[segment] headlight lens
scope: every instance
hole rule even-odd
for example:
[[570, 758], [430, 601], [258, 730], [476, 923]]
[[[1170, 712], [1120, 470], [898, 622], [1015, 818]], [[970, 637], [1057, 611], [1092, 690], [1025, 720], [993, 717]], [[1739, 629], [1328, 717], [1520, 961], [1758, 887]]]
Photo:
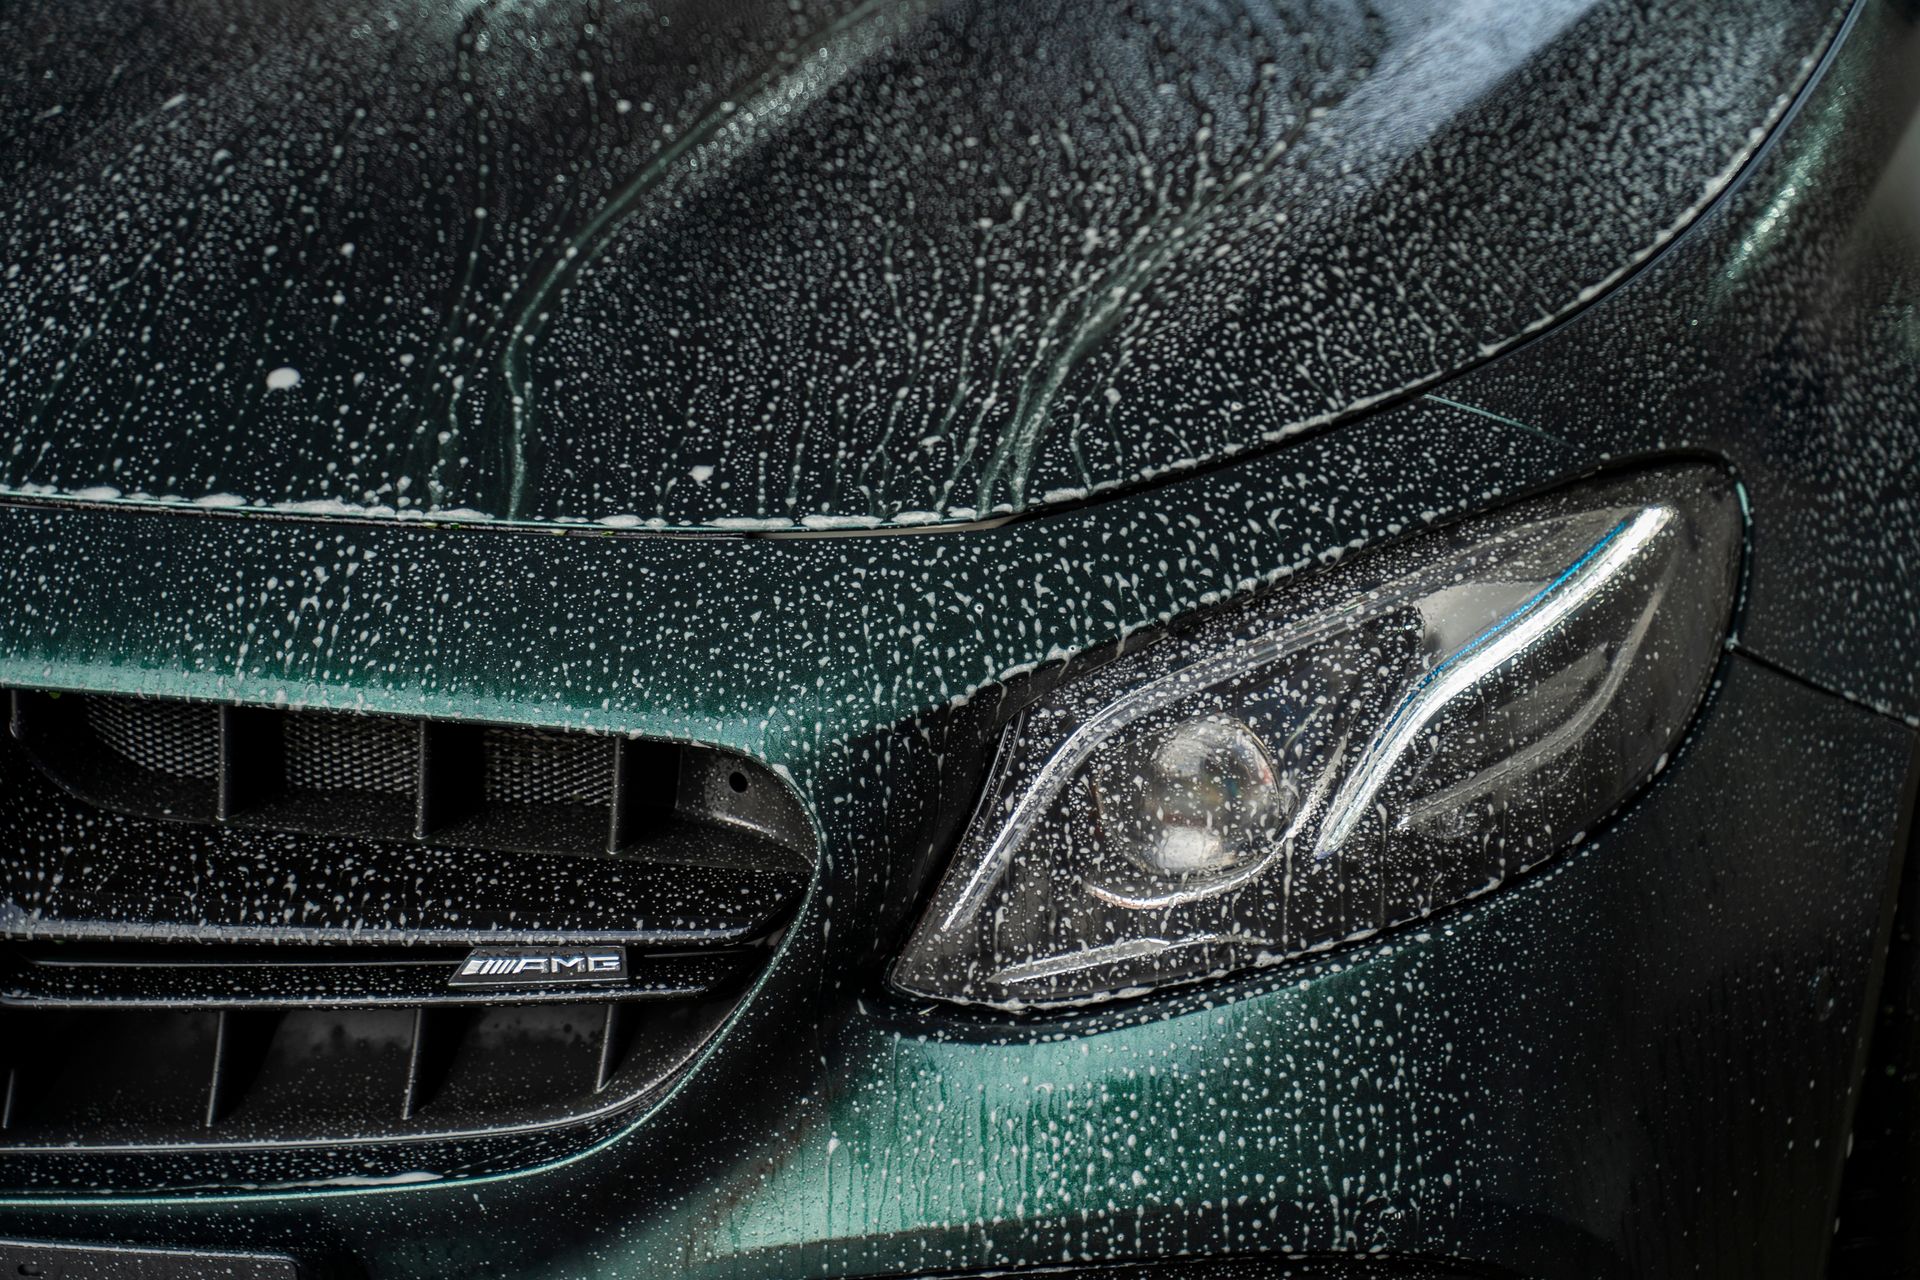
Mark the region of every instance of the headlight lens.
[[1078, 1003], [1287, 959], [1410, 921], [1490, 889], [1578, 840], [1663, 765], [1704, 692], [1723, 644], [1737, 579], [1742, 523], [1732, 482], [1709, 466], [1635, 472], [1418, 538], [1158, 638], [1043, 696], [1008, 724], [982, 801], [952, 866], [894, 970], [895, 983], [912, 994], [1014, 1007]]

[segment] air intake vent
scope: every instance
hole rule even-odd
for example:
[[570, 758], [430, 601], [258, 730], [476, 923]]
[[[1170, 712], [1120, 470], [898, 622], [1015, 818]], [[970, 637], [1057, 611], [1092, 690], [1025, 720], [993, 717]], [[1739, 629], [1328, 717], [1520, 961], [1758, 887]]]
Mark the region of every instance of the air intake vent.
[[669, 1079], [719, 1025], [763, 963], [812, 871], [811, 828], [791, 791], [761, 764], [718, 749], [549, 729], [22, 690], [11, 695], [11, 738], [0, 758], [0, 998], [0, 1186], [41, 1187], [102, 1179], [102, 1160], [131, 1162], [118, 1184], [273, 1182], [496, 1169], [576, 1149]]
[[102, 807], [144, 816], [227, 823], [308, 833], [416, 838], [502, 849], [618, 852], [645, 835], [649, 817], [671, 812], [675, 805], [686, 750], [669, 744], [587, 733], [303, 710], [292, 711], [108, 696], [15, 693], [13, 735], [31, 748], [44, 769], [67, 789]]

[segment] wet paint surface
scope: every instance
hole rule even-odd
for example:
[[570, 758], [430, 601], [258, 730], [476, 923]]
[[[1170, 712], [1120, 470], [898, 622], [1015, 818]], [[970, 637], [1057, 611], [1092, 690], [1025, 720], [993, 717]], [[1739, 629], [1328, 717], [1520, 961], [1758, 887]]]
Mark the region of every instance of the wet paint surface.
[[[688, 1085], [627, 1139], [537, 1176], [382, 1194], [256, 1197], [215, 1204], [0, 1210], [13, 1228], [303, 1248], [311, 1257], [346, 1248], [380, 1275], [747, 1276], [917, 1273], [947, 1267], [1191, 1252], [1390, 1251], [1474, 1258], [1538, 1275], [1664, 1274], [1739, 1261], [1727, 1274], [1804, 1276], [1825, 1249], [1869, 968], [1891, 867], [1890, 830], [1914, 743], [1906, 731], [1736, 657], [1725, 670], [1699, 737], [1656, 790], [1592, 846], [1474, 909], [1295, 972], [1095, 1017], [1026, 1024], [963, 1020], [867, 994], [867, 938], [824, 927], [830, 912], [817, 900], [750, 1011]], [[782, 1010], [798, 1003], [819, 1012], [803, 1030]], [[1742, 745], [1759, 736], [1778, 747], [1760, 757]]]
[[[826, 838], [822, 877], [776, 966], [714, 1055], [633, 1132], [576, 1162], [500, 1182], [304, 1197], [0, 1209], [0, 1224], [24, 1232], [273, 1246], [365, 1257], [377, 1275], [835, 1274], [1212, 1249], [1375, 1249], [1463, 1253], [1550, 1275], [1710, 1270], [1804, 1275], [1826, 1241], [1914, 718], [1920, 392], [1909, 377], [1920, 239], [1901, 202], [1914, 106], [1898, 78], [1914, 39], [1895, 6], [1867, 5], [1839, 61], [1743, 184], [1665, 258], [1570, 325], [1425, 399], [1150, 493], [972, 534], [808, 541], [567, 536], [8, 506], [0, 515], [5, 680], [646, 729], [737, 746], [789, 767]], [[1748, 488], [1754, 542], [1737, 646], [1794, 678], [1735, 654], [1698, 735], [1630, 817], [1584, 851], [1463, 915], [1334, 962], [1098, 1024], [976, 1024], [925, 1016], [884, 996], [881, 974], [965, 814], [987, 717], [1007, 678], [1298, 569], [1634, 453], [1700, 449], [1730, 460]]]
[[[1166, 1020], [1136, 1014], [1018, 1034], [1001, 1029], [966, 1035], [899, 1009], [854, 1018], [834, 1040], [817, 1124], [767, 1153], [747, 1202], [695, 1201], [684, 1252], [668, 1230], [644, 1253], [606, 1243], [606, 1260], [746, 1276], [764, 1259], [802, 1257], [826, 1271], [1124, 1253], [1321, 1249], [1416, 1251], [1497, 1261], [1527, 1274], [1681, 1274], [1771, 1232], [1783, 1252], [1752, 1269], [1787, 1276], [1814, 1271], [1825, 1241], [1806, 1211], [1832, 1193], [1831, 1138], [1847, 1112], [1855, 1023], [1828, 1010], [1855, 1007], [1850, 978], [1811, 997], [1797, 965], [1813, 957], [1832, 975], [1863, 973], [1874, 951], [1890, 850], [1836, 838], [1854, 821], [1889, 830], [1912, 741], [1892, 724], [1859, 721], [1780, 677], [1735, 664], [1690, 756], [1662, 794], [1569, 863], [1487, 905], [1299, 975], [1247, 1000], [1230, 990]], [[1715, 791], [1737, 769], [1763, 775], [1793, 760], [1814, 761], [1791, 800], [1769, 805], [1747, 788]], [[1659, 1202], [1643, 1205], [1622, 1171], [1647, 1160], [1663, 1169]], [[1754, 762], [1734, 744], [1763, 725], [1780, 752]], [[1633, 1229], [1623, 1242], [1614, 1232], [1643, 1212], [1698, 1231]], [[1754, 1071], [1744, 1046], [1763, 1034], [1781, 1057]], [[1844, 910], [1807, 914], [1802, 894]], [[1849, 780], [1842, 758], [1875, 763]], [[1708, 831], [1716, 854], [1696, 857]]]
[[1660, 247], [1727, 183], [1789, 101], [1833, 29], [1839, 6], [1567, 0], [1524, 6], [1289, 1], [1278, 6], [870, 3], [802, 13], [784, 6], [245, 5], [139, 17], [113, 6], [69, 23], [16, 6], [0, 21], [9, 194], [0, 207], [0, 323], [15, 335], [0, 392], [11, 443], [0, 478], [10, 490], [99, 498], [691, 526], [850, 527], [937, 522], [1036, 507], [1223, 458], [1356, 412], [1473, 364], [1574, 308]]

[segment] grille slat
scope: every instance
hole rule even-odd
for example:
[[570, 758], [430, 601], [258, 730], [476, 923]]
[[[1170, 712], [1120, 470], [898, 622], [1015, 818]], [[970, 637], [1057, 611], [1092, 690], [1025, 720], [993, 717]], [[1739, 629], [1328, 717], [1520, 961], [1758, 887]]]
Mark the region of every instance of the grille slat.
[[[38, 1008], [255, 1009], [284, 1006], [291, 1000], [328, 1008], [498, 1004], [505, 998], [517, 1003], [571, 1002], [582, 998], [579, 987], [526, 988], [504, 997], [497, 989], [450, 987], [447, 980], [467, 954], [468, 947], [331, 947], [271, 945], [63, 943], [0, 948], [0, 1004], [30, 1005]], [[725, 986], [749, 964], [754, 952], [740, 947], [688, 954], [634, 955], [627, 981], [590, 992], [594, 999], [615, 1002], [654, 1001], [704, 997]]]

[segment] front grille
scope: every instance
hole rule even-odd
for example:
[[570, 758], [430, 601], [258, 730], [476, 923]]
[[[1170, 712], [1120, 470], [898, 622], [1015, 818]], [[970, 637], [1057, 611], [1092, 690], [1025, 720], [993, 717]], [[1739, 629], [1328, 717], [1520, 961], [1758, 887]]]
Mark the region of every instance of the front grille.
[[[550, 729], [38, 691], [13, 691], [10, 739], [0, 751], [0, 916], [0, 1188], [97, 1184], [110, 1177], [119, 1186], [288, 1182], [497, 1170], [577, 1149], [671, 1079], [719, 1025], [766, 959], [811, 872], [812, 831], [793, 793], [760, 763], [719, 749]], [[622, 947], [629, 972], [617, 981], [475, 987], [449, 983], [474, 946]]]

